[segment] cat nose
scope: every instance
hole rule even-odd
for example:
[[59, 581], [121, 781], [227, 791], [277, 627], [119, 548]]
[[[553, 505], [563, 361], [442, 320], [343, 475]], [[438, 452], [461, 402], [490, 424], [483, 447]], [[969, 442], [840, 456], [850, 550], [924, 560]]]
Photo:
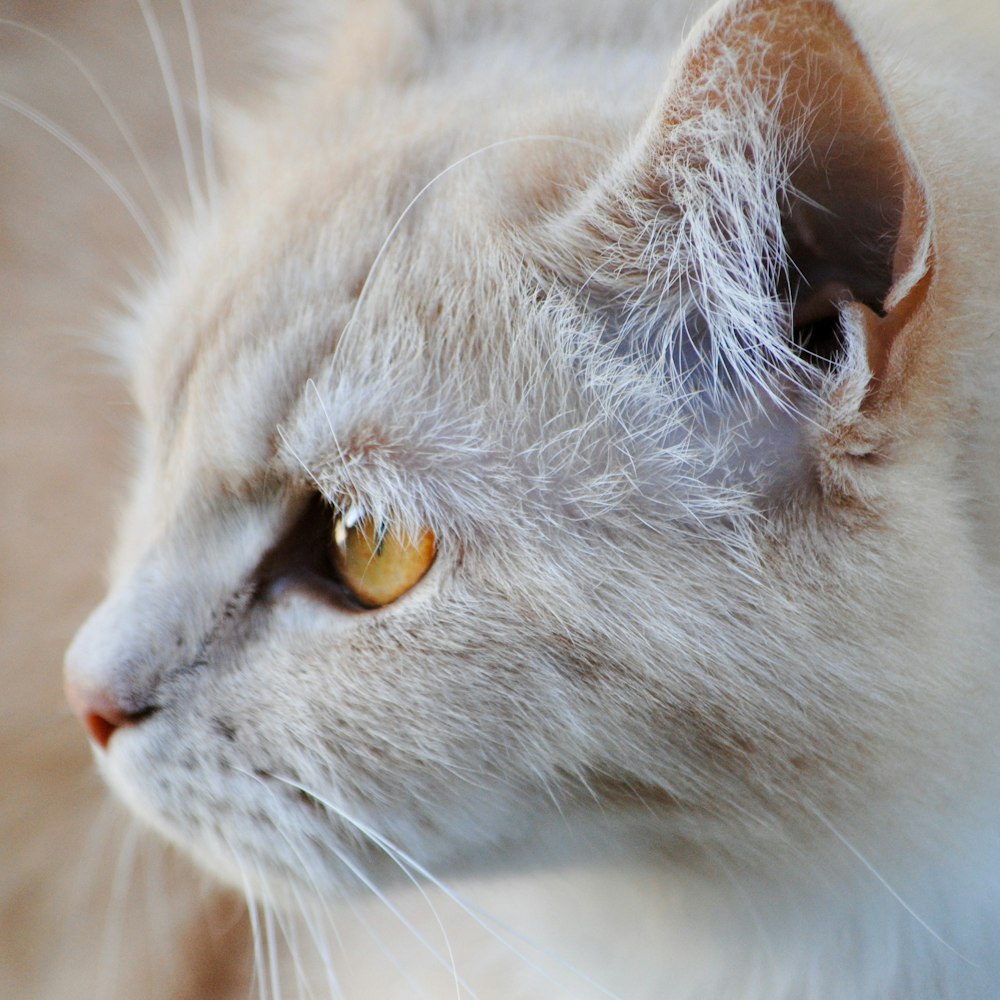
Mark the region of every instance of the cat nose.
[[124, 726], [137, 723], [146, 713], [129, 713], [107, 692], [88, 688], [67, 677], [65, 684], [65, 691], [68, 702], [75, 715], [79, 718], [90, 737], [102, 749], [106, 749], [115, 731]]
[[64, 690], [71, 709], [80, 720], [95, 745], [105, 750], [115, 733], [124, 727], [135, 725], [155, 711], [157, 689], [155, 659], [145, 653], [149, 644], [142, 635], [129, 634], [127, 626], [128, 615], [123, 615], [119, 601], [109, 600], [93, 612], [77, 634], [66, 653], [64, 663]]

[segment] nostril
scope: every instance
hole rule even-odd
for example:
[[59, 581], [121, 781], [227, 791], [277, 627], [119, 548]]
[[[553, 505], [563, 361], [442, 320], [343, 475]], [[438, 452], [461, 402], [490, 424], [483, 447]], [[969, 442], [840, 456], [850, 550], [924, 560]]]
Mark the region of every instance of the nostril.
[[83, 688], [67, 680], [66, 689], [67, 699], [73, 711], [81, 721], [93, 741], [103, 749], [107, 747], [113, 735], [120, 727], [137, 724], [156, 709], [146, 708], [139, 711], [128, 711], [111, 696], [104, 692], [97, 692]]
[[92, 740], [99, 745], [102, 749], [106, 748], [114, 732], [120, 728], [120, 724], [114, 722], [97, 713], [93, 712], [85, 715], [82, 720]]

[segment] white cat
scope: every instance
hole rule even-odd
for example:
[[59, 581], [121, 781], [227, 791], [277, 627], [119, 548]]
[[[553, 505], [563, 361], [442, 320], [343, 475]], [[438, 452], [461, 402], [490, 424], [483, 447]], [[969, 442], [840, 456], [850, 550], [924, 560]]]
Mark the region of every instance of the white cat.
[[349, 937], [337, 962], [315, 941], [319, 971], [352, 995], [819, 999], [1000, 997], [997, 714], [1000, 677], [997, 433], [1000, 201], [992, 176], [1000, 143], [997, 11], [969, 10], [962, 21], [899, 7], [846, 14], [827, 0], [724, 1], [685, 32], [686, 8], [653, 3], [388, 2], [349, 4], [316, 33], [307, 66], [265, 110], [234, 122], [223, 182], [206, 175], [200, 210], [180, 230], [122, 338], [143, 420], [138, 471], [106, 598], [67, 653], [67, 689], [112, 787], [145, 819], [227, 881], [312, 914], [313, 933], [334, 935], [316, 899], [405, 881], [501, 874], [519, 939], [472, 908], [449, 939], [397, 923], [401, 966], [362, 960]]

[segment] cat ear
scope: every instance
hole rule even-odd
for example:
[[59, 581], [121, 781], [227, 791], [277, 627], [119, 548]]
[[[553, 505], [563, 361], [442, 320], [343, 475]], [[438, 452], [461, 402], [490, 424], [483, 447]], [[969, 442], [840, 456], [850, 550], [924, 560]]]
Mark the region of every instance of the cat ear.
[[793, 337], [806, 350], [823, 357], [848, 329], [862, 338], [875, 393], [883, 393], [899, 375], [897, 341], [926, 292], [932, 270], [930, 206], [926, 189], [896, 118], [854, 33], [830, 0], [759, 0], [739, 5], [688, 57], [688, 72], [703, 80], [712, 63], [727, 53], [738, 73], [754, 72], [761, 99], [776, 110], [778, 136], [791, 152], [782, 209], [782, 233], [787, 255], [787, 293], [792, 306]]
[[[695, 358], [711, 357], [715, 366], [745, 384], [766, 381], [761, 372], [795, 371], [798, 382], [844, 365], [847, 358], [868, 369], [868, 401], [884, 398], [902, 375], [905, 335], [928, 287], [932, 271], [931, 216], [927, 193], [894, 114], [862, 48], [836, 6], [827, 0], [747, 0], [720, 8], [703, 22], [679, 59], [659, 105], [616, 174], [590, 208], [589, 232], [609, 238], [603, 252], [619, 258], [594, 270], [615, 276], [614, 298], [628, 303], [628, 317], [650, 316], [621, 285], [632, 272], [656, 298], [661, 336], [692, 339]], [[642, 347], [681, 357], [685, 348], [667, 347], [646, 335]], [[675, 317], [663, 316], [664, 304], [674, 303]]]

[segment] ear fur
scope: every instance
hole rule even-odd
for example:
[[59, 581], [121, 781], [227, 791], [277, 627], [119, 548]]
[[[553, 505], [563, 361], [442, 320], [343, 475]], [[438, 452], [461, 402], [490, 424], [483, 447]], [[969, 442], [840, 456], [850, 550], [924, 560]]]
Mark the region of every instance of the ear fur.
[[853, 365], [867, 366], [867, 388], [858, 405], [873, 407], [891, 397], [903, 374], [906, 336], [926, 295], [933, 271], [931, 209], [926, 188], [879, 81], [848, 23], [831, 0], [746, 0], [720, 5], [703, 20], [681, 55], [659, 105], [628, 153], [580, 211], [577, 221], [588, 254], [588, 292], [618, 316], [611, 335], [616, 350], [680, 371], [706, 362], [714, 392], [739, 390], [742, 398], [788, 396], [788, 391], [829, 394], [834, 375]]
[[727, 51], [738, 72], [751, 75], [767, 104], [775, 109], [777, 129], [793, 156], [787, 164], [788, 182], [782, 214], [790, 299], [793, 307], [793, 328], [800, 341], [825, 320], [852, 326], [863, 334], [867, 361], [875, 384], [885, 384], [895, 343], [927, 288], [931, 270], [931, 211], [927, 191], [896, 118], [866, 56], [848, 25], [831, 0], [754, 0], [736, 5], [689, 57], [687, 72], [699, 80], [711, 75], [710, 65]]

